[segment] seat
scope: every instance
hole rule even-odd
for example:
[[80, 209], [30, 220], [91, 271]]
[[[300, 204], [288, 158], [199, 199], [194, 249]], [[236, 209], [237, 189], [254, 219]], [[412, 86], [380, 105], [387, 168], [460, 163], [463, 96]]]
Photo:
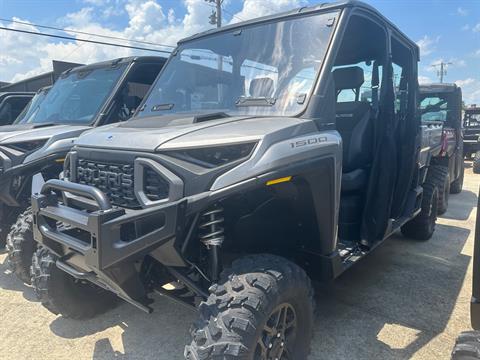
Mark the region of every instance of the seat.
[[368, 168], [372, 160], [373, 152], [373, 129], [371, 119], [371, 111], [370, 104], [365, 101], [359, 101], [359, 92], [360, 88], [364, 82], [364, 76], [363, 71], [360, 67], [339, 68], [333, 71], [333, 74], [337, 96], [343, 90], [350, 89], [354, 91], [356, 95], [355, 101], [343, 102], [337, 102], [336, 109], [336, 128], [342, 137], [343, 149], [343, 161], [342, 192], [349, 192], [361, 190], [366, 186], [368, 178]]
[[[373, 143], [374, 137], [371, 116], [370, 103], [359, 100], [360, 89], [364, 81], [363, 70], [359, 67], [350, 67], [334, 69], [333, 74], [337, 96], [336, 113], [336, 127], [342, 138], [343, 154], [343, 160], [341, 190], [341, 196], [338, 233], [340, 239], [351, 241], [360, 241], [361, 227], [365, 193], [368, 181], [369, 169], [373, 156]], [[350, 90], [355, 92], [355, 101], [343, 102], [338, 102], [338, 96], [342, 90]]]

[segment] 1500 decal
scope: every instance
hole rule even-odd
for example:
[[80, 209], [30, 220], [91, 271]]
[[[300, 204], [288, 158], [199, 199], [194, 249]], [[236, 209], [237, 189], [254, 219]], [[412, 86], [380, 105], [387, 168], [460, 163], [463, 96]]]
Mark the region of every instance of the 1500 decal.
[[291, 148], [296, 148], [304, 146], [317, 144], [328, 141], [327, 140], [327, 137], [323, 136], [319, 136], [321, 137], [314, 137], [303, 139], [293, 142], [290, 143]]

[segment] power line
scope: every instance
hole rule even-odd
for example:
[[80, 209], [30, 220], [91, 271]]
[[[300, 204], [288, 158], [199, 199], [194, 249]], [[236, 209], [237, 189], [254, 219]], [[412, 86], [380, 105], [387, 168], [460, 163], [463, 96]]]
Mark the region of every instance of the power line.
[[3, 21], [18, 24], [32, 26], [39, 28], [54, 30], [79, 34], [99, 37], [103, 38], [133, 42], [142, 44], [158, 46], [174, 48], [176, 46], [155, 43], [146, 41], [131, 39], [126, 38], [107, 35], [93, 33], [64, 28], [60, 28], [49, 26], [25, 22], [0, 18], [0, 21]]
[[156, 49], [152, 49], [141, 47], [133, 46], [118, 44], [110, 43], [99, 41], [83, 39], [58, 35], [29, 31], [25, 30], [15, 29], [4, 27], [0, 27], [0, 30], [4, 30], [35, 35], [48, 37], [64, 39], [74, 41], [84, 42], [110, 46], [120, 47], [139, 50], [158, 52], [167, 54], [171, 54], [171, 51]]

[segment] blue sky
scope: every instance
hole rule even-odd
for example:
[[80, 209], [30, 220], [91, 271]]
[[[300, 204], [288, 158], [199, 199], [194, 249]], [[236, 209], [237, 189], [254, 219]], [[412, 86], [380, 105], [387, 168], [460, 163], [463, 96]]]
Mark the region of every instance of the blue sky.
[[[74, 28], [78, 30], [171, 44], [182, 37], [211, 27], [207, 21], [212, 7], [204, 0], [0, 0], [0, 18], [14, 19], [35, 24]], [[436, 71], [431, 65], [442, 60], [451, 62], [445, 80], [462, 86], [466, 102], [480, 104], [480, 0], [449, 0], [366, 0], [394, 23], [421, 47], [420, 81], [437, 81]], [[21, 35], [0, 31], [0, 80], [12, 80], [49, 70], [51, 58], [85, 63], [133, 53], [129, 50], [94, 46], [27, 35]], [[224, 22], [236, 21], [283, 10], [321, 2], [308, 0], [224, 0]], [[16, 25], [0, 20], [0, 25], [38, 31], [34, 26]]]

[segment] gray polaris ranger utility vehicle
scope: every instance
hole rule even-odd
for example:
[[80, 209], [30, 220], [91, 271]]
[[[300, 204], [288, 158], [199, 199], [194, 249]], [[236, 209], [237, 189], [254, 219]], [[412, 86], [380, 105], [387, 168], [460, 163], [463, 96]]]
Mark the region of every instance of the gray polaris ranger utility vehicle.
[[32, 190], [41, 185], [46, 180], [58, 177], [63, 168], [63, 161], [75, 138], [85, 131], [95, 127], [128, 119], [138, 106], [167, 59], [160, 57], [130, 57], [79, 67], [64, 72], [41, 101], [28, 111], [18, 124], [0, 127], [0, 214], [1, 226], [0, 241], [3, 246], [7, 239], [8, 261], [11, 270], [26, 282], [30, 282], [30, 271], [31, 259], [35, 248], [31, 228], [31, 216], [30, 201]]
[[43, 305], [54, 313], [73, 318], [87, 318], [110, 308], [117, 296], [147, 312], [152, 311], [149, 293], [157, 292], [199, 309], [199, 318], [192, 328], [192, 341], [184, 350], [187, 359], [306, 359], [313, 327], [313, 291], [310, 280], [334, 279], [400, 228], [406, 236], [425, 241], [432, 236], [436, 221], [437, 187], [426, 181], [430, 137], [423, 134], [417, 110], [418, 93], [417, 74], [418, 47], [373, 8], [357, 1], [315, 6], [231, 25], [181, 40], [132, 120], [81, 135], [65, 161], [65, 180], [48, 180], [32, 199], [35, 238], [41, 245], [33, 257], [32, 284]]
[[422, 123], [422, 127], [429, 131], [439, 129], [442, 131], [436, 133], [435, 143], [430, 152], [432, 157], [427, 175], [428, 179], [438, 185], [438, 213], [442, 214], [447, 211], [449, 195], [451, 193], [455, 194], [461, 192], [463, 185], [464, 171], [462, 125], [462, 93], [460, 88], [454, 84], [430, 84], [420, 86], [420, 110]]

